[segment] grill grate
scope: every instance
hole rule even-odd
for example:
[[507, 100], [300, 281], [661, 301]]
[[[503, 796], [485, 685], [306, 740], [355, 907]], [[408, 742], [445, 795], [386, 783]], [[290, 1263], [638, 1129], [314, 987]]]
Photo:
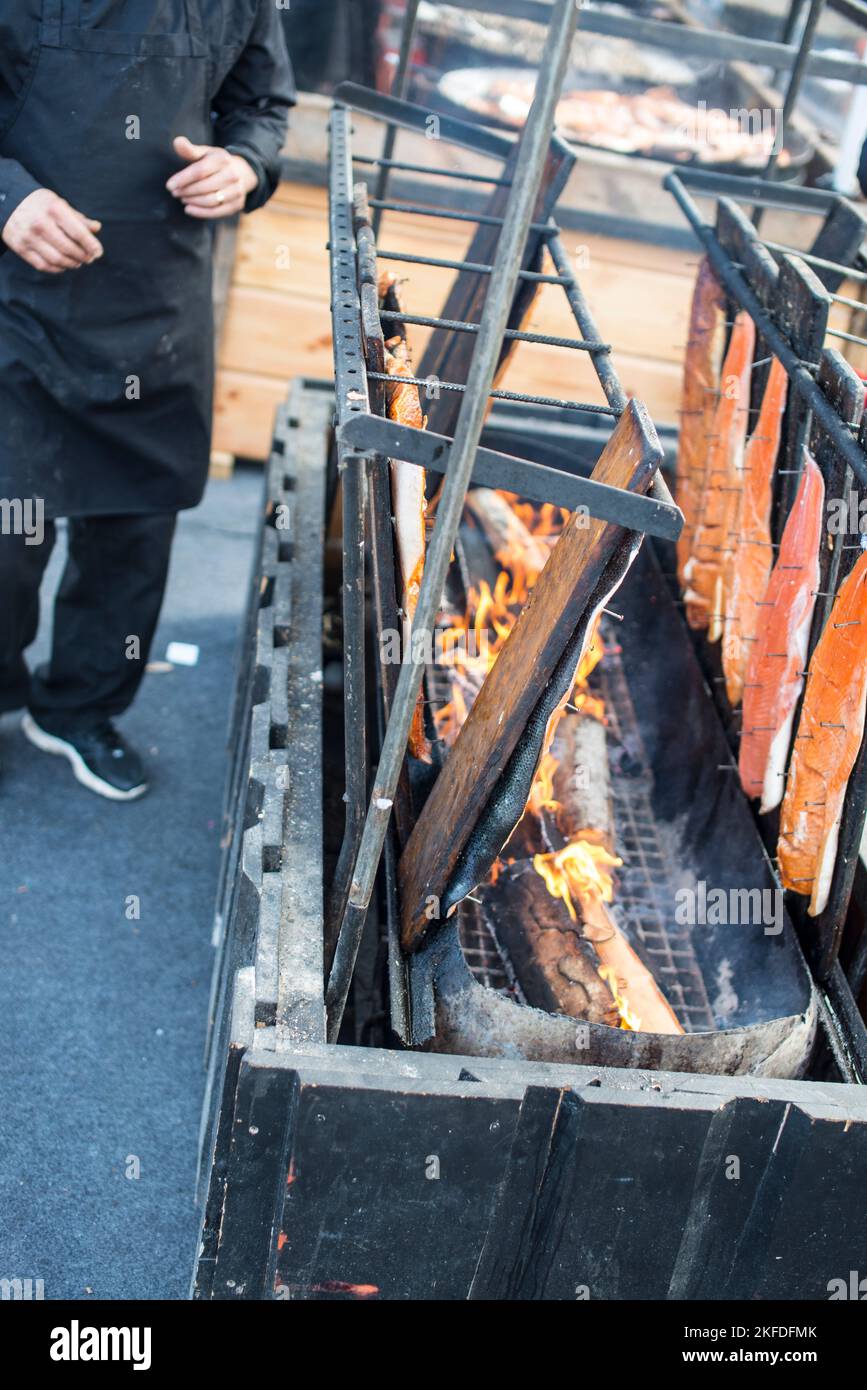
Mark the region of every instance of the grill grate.
[[[717, 1027], [695, 955], [689, 928], [678, 928], [671, 920], [676, 887], [673, 881], [671, 856], [665, 850], [651, 803], [650, 771], [619, 648], [613, 640], [608, 640], [606, 658], [594, 674], [593, 683], [605, 701], [612, 763], [612, 788], [618, 853], [625, 863], [619, 872], [614, 907], [645, 954], [657, 980], [687, 1032], [712, 1031]], [[617, 775], [615, 749], [627, 750], [630, 760], [638, 764], [638, 776]]]
[[[675, 890], [672, 861], [666, 850], [651, 806], [651, 774], [619, 647], [610, 631], [606, 636], [606, 658], [590, 678], [593, 689], [605, 700], [612, 765], [612, 784], [617, 850], [625, 865], [619, 872], [613, 909], [635, 943], [639, 945], [686, 1032], [715, 1031], [716, 1025], [688, 928], [679, 928], [671, 922]], [[501, 950], [492, 929], [479, 912], [459, 912], [460, 941], [470, 971], [479, 983], [526, 1002], [507, 955]], [[430, 671], [431, 685], [444, 700], [448, 699], [446, 682]], [[629, 762], [628, 774], [616, 769], [621, 752]]]
[[523, 1004], [526, 1000], [505, 953], [501, 951], [493, 931], [480, 914], [471, 914], [459, 909], [459, 933], [462, 950], [471, 973], [478, 982], [493, 990], [508, 994]]

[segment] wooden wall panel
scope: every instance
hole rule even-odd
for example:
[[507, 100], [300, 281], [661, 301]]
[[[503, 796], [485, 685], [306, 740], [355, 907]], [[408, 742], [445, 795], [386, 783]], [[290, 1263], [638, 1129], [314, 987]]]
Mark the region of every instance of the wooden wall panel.
[[[332, 376], [327, 239], [327, 195], [324, 189], [302, 184], [284, 184], [268, 207], [241, 221], [234, 274], [220, 351], [214, 448], [256, 459], [267, 457], [274, 405], [283, 395], [294, 376]], [[614, 344], [616, 362], [626, 390], [644, 400], [656, 422], [674, 422], [679, 405], [681, 370], [697, 253], [568, 231], [563, 235], [603, 337]], [[549, 347], [523, 344], [516, 353], [505, 383], [509, 389], [602, 402], [587, 356]], [[472, 233], [471, 225], [387, 213], [380, 241], [388, 249], [453, 259], [462, 257]], [[435, 314], [454, 273], [440, 268], [387, 263], [388, 267], [407, 277], [405, 300], [409, 311]], [[539, 295], [529, 327], [545, 335], [578, 336], [562, 291], [549, 285]], [[419, 359], [429, 332], [415, 327], [410, 334], [414, 357]]]

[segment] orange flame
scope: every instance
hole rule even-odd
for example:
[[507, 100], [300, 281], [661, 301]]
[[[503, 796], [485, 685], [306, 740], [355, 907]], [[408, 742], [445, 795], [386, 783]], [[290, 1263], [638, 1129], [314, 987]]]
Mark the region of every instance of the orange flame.
[[609, 904], [613, 899], [614, 893], [613, 875], [608, 871], [621, 867], [623, 861], [587, 837], [587, 831], [576, 837], [561, 850], [546, 854], [536, 854], [533, 858], [534, 869], [541, 875], [551, 896], [563, 900], [572, 921], [578, 921], [575, 902], [590, 897]]
[[609, 987], [620, 1017], [620, 1027], [625, 1030], [640, 1031], [641, 1021], [631, 1008], [626, 997], [622, 992], [615, 971], [609, 967], [599, 967], [598, 974]]
[[[510, 539], [494, 556], [501, 567], [493, 588], [483, 580], [469, 592], [466, 614], [443, 619], [442, 650], [450, 673], [452, 699], [434, 714], [438, 737], [450, 747], [454, 744], [475, 697], [503, 647], [540, 574], [542, 559], [570, 516], [567, 510], [548, 504], [539, 507], [501, 489], [499, 493], [537, 543], [534, 558]], [[599, 845], [592, 829], [580, 832], [560, 851], [536, 854], [532, 864], [553, 897], [563, 900], [572, 922], [579, 920], [575, 905], [594, 900], [609, 904], [614, 898], [613, 871], [622, 866], [621, 860]], [[589, 690], [588, 679], [607, 653], [596, 622], [577, 671], [567, 705], [605, 723], [605, 702]], [[562, 808], [554, 795], [554, 778], [560, 762], [550, 749], [563, 707], [550, 720], [545, 749], [527, 801], [526, 812], [541, 819], [543, 812], [555, 813]], [[623, 1029], [638, 1030], [640, 1025], [613, 971], [600, 965], [599, 974], [609, 987]], [[505, 864], [498, 858], [488, 876], [488, 885], [495, 883]], [[476, 638], [471, 654], [465, 639], [470, 633]]]

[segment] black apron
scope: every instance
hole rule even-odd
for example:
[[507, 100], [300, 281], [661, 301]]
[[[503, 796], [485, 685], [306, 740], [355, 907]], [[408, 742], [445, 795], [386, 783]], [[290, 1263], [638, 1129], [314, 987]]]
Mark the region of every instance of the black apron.
[[213, 143], [210, 107], [214, 62], [203, 30], [200, 0], [48, 0], [43, 0], [40, 47], [26, 96], [2, 142], [2, 155], [16, 159], [45, 187], [65, 197], [77, 211], [102, 222], [103, 259], [56, 276], [36, 271], [10, 252], [0, 257], [0, 497], [43, 498], [48, 517], [160, 513], [196, 506], [205, 487], [210, 451], [214, 365], [211, 283], [212, 224], [188, 217], [164, 185], [182, 165], [172, 149], [173, 138], [182, 133], [196, 144]]

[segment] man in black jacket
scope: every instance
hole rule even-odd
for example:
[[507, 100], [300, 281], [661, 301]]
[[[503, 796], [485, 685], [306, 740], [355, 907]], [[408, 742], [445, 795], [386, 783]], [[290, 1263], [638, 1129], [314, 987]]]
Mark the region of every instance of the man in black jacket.
[[[279, 182], [279, 156], [296, 91], [275, 0], [0, 0], [0, 513], [0, 712], [26, 706], [23, 730], [38, 748], [67, 756], [80, 783], [113, 800], [131, 800], [148, 789], [144, 764], [112, 723], [133, 700], [144, 672], [164, 593], [177, 512], [201, 501], [209, 465], [214, 367], [211, 285], [213, 221], [265, 205]], [[57, 598], [51, 660], [31, 677], [22, 656], [38, 627], [38, 594], [59, 517], [69, 517], [69, 558]]]

